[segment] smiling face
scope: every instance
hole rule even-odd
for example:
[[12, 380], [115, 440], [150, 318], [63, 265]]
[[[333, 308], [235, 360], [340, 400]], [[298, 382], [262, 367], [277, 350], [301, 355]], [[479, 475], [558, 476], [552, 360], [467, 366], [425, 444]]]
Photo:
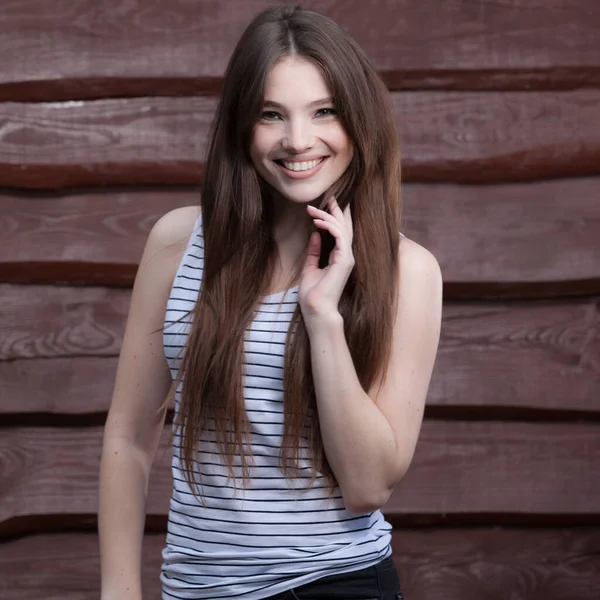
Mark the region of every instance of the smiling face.
[[353, 153], [352, 144], [337, 115], [329, 90], [321, 72], [312, 62], [298, 55], [290, 55], [284, 57], [274, 65], [266, 79], [263, 108], [260, 118], [253, 131], [250, 152], [252, 162], [256, 170], [269, 185], [291, 202], [300, 204], [313, 201], [329, 189], [344, 173], [351, 161]]

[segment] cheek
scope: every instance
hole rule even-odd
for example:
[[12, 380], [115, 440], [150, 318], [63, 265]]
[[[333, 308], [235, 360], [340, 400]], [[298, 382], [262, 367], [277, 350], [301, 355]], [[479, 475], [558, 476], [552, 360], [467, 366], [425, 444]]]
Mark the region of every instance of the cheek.
[[354, 148], [352, 143], [348, 140], [346, 148], [347, 158], [348, 156], [348, 162], [350, 162], [354, 155]]
[[252, 136], [250, 147], [250, 153], [253, 160], [260, 158], [261, 155], [264, 154], [265, 142], [265, 135], [263, 130], [258, 126], [254, 130]]
[[254, 132], [251, 143], [251, 152], [257, 156], [262, 156], [270, 153], [276, 144], [277, 138], [277, 132], [273, 129], [258, 126]]
[[258, 157], [260, 153], [260, 146], [261, 146], [259, 137], [255, 135], [253, 135], [250, 145], [250, 155], [253, 161], [254, 162]]
[[340, 156], [342, 156], [347, 167], [350, 163], [353, 157], [354, 153], [354, 147], [352, 143], [348, 137], [344, 133], [344, 137], [340, 139], [339, 152]]
[[250, 147], [250, 157], [252, 164], [257, 171], [262, 174], [265, 171], [264, 164], [266, 152], [265, 146], [263, 140], [255, 137], [252, 141]]
[[349, 160], [353, 157], [353, 145], [349, 137], [346, 133], [344, 129], [340, 127], [336, 134], [336, 143], [337, 153], [342, 156], [343, 156]]

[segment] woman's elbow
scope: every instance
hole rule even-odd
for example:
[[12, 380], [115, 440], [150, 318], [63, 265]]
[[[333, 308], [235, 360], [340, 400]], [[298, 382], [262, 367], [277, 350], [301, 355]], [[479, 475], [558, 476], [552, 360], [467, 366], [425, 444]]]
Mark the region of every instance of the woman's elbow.
[[409, 466], [404, 464], [395, 470], [393, 476], [386, 481], [379, 484], [363, 485], [359, 484], [354, 486], [352, 490], [341, 490], [345, 508], [350, 512], [354, 514], [364, 514], [381, 509], [389, 500], [395, 488], [405, 475]]
[[342, 494], [345, 508], [351, 513], [356, 514], [365, 514], [373, 512], [382, 508], [388, 501], [394, 489], [387, 488], [373, 489], [369, 490], [365, 489], [351, 493]]

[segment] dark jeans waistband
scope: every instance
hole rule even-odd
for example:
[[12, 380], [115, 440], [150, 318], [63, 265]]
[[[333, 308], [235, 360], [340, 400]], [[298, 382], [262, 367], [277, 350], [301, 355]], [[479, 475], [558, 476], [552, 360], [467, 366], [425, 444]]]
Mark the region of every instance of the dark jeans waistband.
[[403, 597], [396, 569], [391, 558], [387, 558], [373, 566], [358, 570], [340, 574], [327, 576], [312, 582], [270, 597], [264, 600], [323, 600], [327, 599], [336, 600], [403, 600]]

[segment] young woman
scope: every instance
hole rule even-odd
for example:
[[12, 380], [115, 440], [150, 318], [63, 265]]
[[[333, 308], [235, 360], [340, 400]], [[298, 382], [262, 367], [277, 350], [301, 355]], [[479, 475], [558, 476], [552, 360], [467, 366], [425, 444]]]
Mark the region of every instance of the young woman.
[[392, 599], [403, 597], [390, 555], [390, 529], [380, 510], [408, 469], [416, 444], [439, 339], [443, 286], [438, 262], [427, 250], [399, 234], [399, 151], [391, 103], [386, 88], [356, 43], [328, 18], [297, 8], [276, 8], [261, 13], [242, 35], [227, 69], [208, 154], [200, 207], [176, 209], [160, 219], [150, 234], [137, 275], [106, 428], [101, 462], [99, 519], [103, 600], [141, 598], [141, 554], [148, 476], [163, 426], [167, 398], [174, 395], [173, 490], [161, 581], [163, 599]]

